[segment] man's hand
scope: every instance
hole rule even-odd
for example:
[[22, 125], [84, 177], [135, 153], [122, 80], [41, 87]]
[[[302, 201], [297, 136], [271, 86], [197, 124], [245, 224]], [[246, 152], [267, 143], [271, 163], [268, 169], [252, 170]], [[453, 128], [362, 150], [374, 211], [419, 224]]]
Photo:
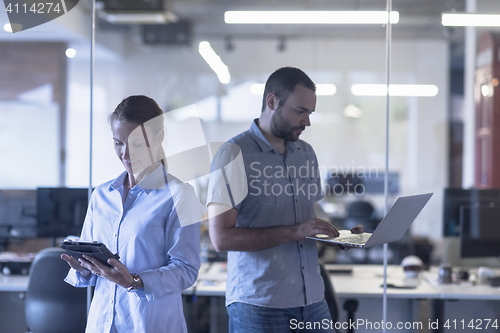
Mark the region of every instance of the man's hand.
[[351, 233], [356, 234], [360, 234], [364, 233], [364, 229], [363, 225], [358, 225], [350, 229], [351, 231]]
[[[351, 233], [356, 234], [360, 234], [364, 233], [364, 229], [363, 225], [358, 225], [350, 229]], [[338, 248], [344, 251], [346, 251], [352, 248], [356, 248], [355, 247], [344, 245], [342, 245], [338, 244]]]
[[296, 240], [302, 239], [308, 236], [314, 236], [318, 234], [322, 234], [326, 235], [330, 237], [339, 237], [339, 231], [330, 223], [326, 221], [316, 218], [309, 220], [304, 223], [297, 226], [295, 234], [293, 238]]

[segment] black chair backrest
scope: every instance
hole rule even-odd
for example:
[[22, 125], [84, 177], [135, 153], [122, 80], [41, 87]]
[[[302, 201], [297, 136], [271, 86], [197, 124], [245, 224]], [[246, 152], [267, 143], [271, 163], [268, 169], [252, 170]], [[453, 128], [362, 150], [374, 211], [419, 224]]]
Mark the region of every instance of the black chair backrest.
[[332, 318], [331, 318], [334, 323], [338, 321], [338, 307], [333, 286], [331, 282], [329, 273], [327, 271], [321, 263], [320, 264], [320, 272], [324, 282], [325, 290], [325, 299], [328, 305], [330, 312]]
[[34, 333], [76, 333], [85, 331], [87, 310], [86, 312], [86, 299], [87, 295], [86, 288], [76, 288], [63, 281], [69, 270], [68, 264], [60, 258], [61, 254], [65, 253], [62, 249], [56, 248], [49, 248], [41, 251], [35, 258], [30, 269], [30, 275], [27, 293], [26, 292], [25, 307], [26, 319], [29, 330]]
[[356, 218], [370, 218], [374, 211], [374, 209], [370, 202], [364, 201], [354, 201], [349, 205], [347, 213], [347, 217]]
[[377, 226], [380, 220], [372, 217], [374, 210], [372, 204], [366, 201], [354, 201], [349, 205], [346, 218], [344, 221], [343, 229], [350, 229], [358, 225], [364, 225], [364, 232], [373, 232]]

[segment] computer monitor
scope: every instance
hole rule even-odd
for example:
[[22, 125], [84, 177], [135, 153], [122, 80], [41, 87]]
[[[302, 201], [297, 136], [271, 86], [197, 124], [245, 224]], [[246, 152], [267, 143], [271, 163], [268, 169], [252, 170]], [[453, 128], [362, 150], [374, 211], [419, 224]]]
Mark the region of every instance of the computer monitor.
[[[327, 182], [327, 195], [350, 195], [355, 194], [359, 195], [364, 194], [380, 194], [384, 193], [385, 187], [385, 172], [332, 172], [328, 175]], [[399, 193], [399, 174], [395, 172], [388, 172], [388, 190], [390, 194]]]
[[460, 255], [462, 258], [481, 257], [500, 257], [500, 205], [477, 205], [471, 206], [462, 206], [460, 209]]
[[7, 240], [11, 238], [29, 238], [36, 237], [36, 191], [32, 190], [4, 190], [0, 190], [0, 239]]
[[71, 235], [80, 235], [87, 209], [88, 203], [88, 189], [84, 188], [37, 188], [37, 233], [38, 237], [65, 237]]
[[460, 234], [460, 207], [469, 207], [477, 205], [484, 206], [488, 206], [492, 204], [496, 206], [500, 206], [500, 189], [464, 189], [448, 188], [444, 190], [443, 209], [443, 236], [448, 237], [458, 237]]

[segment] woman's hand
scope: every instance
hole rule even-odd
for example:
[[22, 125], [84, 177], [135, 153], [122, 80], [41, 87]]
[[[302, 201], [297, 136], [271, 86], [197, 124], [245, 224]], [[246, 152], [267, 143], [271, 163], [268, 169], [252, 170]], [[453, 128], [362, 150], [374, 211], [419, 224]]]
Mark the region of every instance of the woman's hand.
[[83, 255], [83, 258], [78, 260], [81, 267], [88, 270], [94, 274], [98, 276], [102, 277], [124, 288], [127, 288], [131, 286], [133, 282], [133, 277], [125, 265], [122, 264], [119, 260], [112, 258], [108, 259], [107, 263], [113, 267], [110, 267], [104, 264], [97, 259], [91, 256], [87, 255]]
[[90, 274], [89, 270], [88, 270], [82, 266], [80, 264], [75, 258], [66, 254], [62, 254], [61, 257], [64, 260], [68, 263], [70, 267], [81, 273], [84, 277], [86, 277], [90, 276]]

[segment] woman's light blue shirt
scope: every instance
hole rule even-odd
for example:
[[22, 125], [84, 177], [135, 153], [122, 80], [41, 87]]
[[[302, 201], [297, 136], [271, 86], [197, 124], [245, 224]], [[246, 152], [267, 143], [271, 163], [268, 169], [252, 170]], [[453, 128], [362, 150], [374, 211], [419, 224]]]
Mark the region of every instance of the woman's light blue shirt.
[[131, 292], [103, 278], [92, 275], [87, 279], [71, 268], [65, 281], [76, 287], [84, 287], [92, 285], [96, 287], [90, 311], [86, 332], [132, 332], [136, 333], [187, 332], [183, 311], [181, 292], [193, 285], [196, 280], [200, 264], [199, 251], [200, 237], [198, 223], [201, 219], [202, 207], [191, 186], [168, 175], [168, 185], [165, 186], [164, 168], [160, 165], [140, 183], [131, 189], [124, 204], [122, 202], [123, 186], [127, 173], [123, 173], [116, 179], [98, 186], [93, 192], [81, 236], [82, 241], [101, 241], [114, 253], [118, 253], [121, 261], [133, 273], [138, 273], [142, 278], [145, 288], [136, 292]]

